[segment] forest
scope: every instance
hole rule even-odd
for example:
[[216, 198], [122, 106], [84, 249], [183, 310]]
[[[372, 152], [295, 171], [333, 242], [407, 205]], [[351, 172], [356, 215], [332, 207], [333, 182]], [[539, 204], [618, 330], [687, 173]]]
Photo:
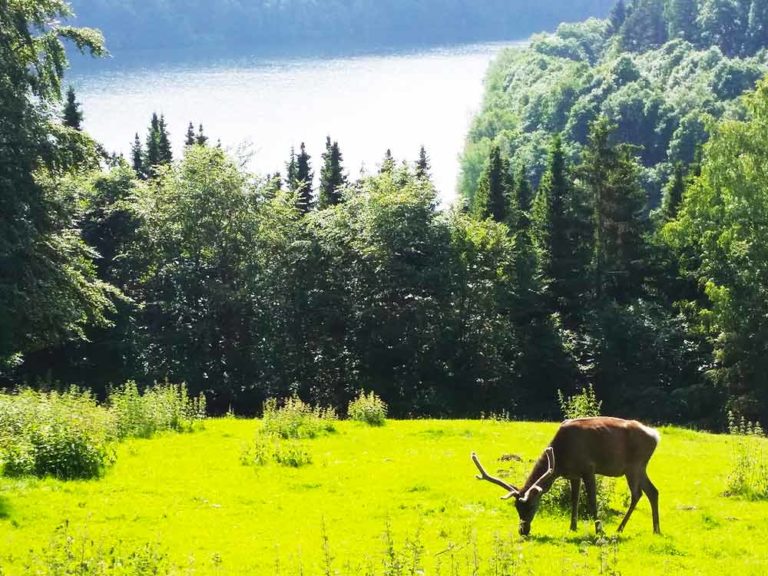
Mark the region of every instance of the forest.
[[78, 17], [75, 21], [79, 26], [95, 26], [103, 31], [112, 50], [196, 47], [221, 49], [247, 46], [263, 48], [311, 47], [313, 51], [338, 49], [345, 46], [360, 47], [520, 39], [537, 31], [554, 29], [561, 21], [577, 21], [591, 16], [605, 17], [614, 0], [543, 0], [536, 2], [521, 0], [430, 0], [415, 2], [408, 0], [279, 0], [211, 2], [207, 0], [73, 0], [72, 5]]
[[[283, 174], [255, 175], [192, 125], [182, 157], [172, 155], [163, 116], [156, 116], [137, 138], [129, 159], [110, 154], [81, 129], [83, 111], [71, 90], [63, 99], [64, 40], [97, 56], [104, 53], [103, 37], [95, 30], [65, 26], [70, 9], [63, 0], [2, 0], [0, 14], [0, 144], [0, 382], [5, 388], [82, 386], [103, 397], [110, 387], [129, 381], [186, 383], [192, 397], [203, 393], [212, 412], [257, 413], [266, 399], [293, 395], [341, 410], [362, 391], [373, 391], [387, 402], [394, 417], [500, 415], [537, 419], [558, 417], [557, 395], [593, 386], [607, 414], [723, 429], [728, 413], [768, 421], [767, 342], [768, 208], [768, 84], [762, 80], [764, 52], [745, 42], [733, 54], [708, 27], [690, 41], [675, 31], [672, 8], [681, 1], [618, 3], [609, 19], [562, 26], [555, 35], [537, 36], [526, 51], [506, 53], [489, 72], [486, 102], [469, 135], [462, 188], [466, 201], [440, 211], [425, 149], [413, 165], [384, 154], [376, 170], [351, 179], [343, 165], [343, 146], [329, 137], [324, 150], [288, 150]], [[631, 40], [644, 13], [661, 20], [659, 40]], [[715, 0], [705, 7], [750, 5], [747, 30], [762, 30], [761, 0], [743, 3]]]

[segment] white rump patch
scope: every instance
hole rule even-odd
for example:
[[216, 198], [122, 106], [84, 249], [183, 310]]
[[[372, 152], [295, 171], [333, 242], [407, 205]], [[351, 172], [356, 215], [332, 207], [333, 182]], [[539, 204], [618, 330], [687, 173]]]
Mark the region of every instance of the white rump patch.
[[660, 443], [661, 438], [660, 434], [657, 430], [641, 424], [643, 430], [650, 436], [654, 439], [657, 445]]

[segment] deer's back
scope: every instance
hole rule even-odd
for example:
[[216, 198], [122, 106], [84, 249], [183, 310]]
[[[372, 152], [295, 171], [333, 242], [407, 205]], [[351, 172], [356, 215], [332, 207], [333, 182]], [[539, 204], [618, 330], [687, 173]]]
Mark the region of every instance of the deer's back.
[[585, 474], [594, 473], [609, 476], [620, 476], [626, 474], [628, 470], [645, 468], [659, 441], [659, 436], [656, 431], [636, 421], [605, 417], [568, 420], [563, 422], [551, 444], [555, 452], [556, 470], [557, 475], [568, 477], [580, 477]]

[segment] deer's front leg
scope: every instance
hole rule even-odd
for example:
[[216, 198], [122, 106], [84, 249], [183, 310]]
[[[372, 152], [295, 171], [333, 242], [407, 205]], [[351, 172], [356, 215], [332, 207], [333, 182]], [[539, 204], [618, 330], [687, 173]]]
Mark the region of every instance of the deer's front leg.
[[601, 523], [598, 518], [597, 510], [596, 481], [594, 474], [586, 474], [583, 478], [587, 495], [588, 507], [588, 511], [594, 520], [596, 533], [600, 534], [603, 532]]
[[571, 491], [571, 520], [570, 531], [577, 531], [578, 509], [578, 505], [579, 493], [581, 485], [581, 478], [570, 479]]

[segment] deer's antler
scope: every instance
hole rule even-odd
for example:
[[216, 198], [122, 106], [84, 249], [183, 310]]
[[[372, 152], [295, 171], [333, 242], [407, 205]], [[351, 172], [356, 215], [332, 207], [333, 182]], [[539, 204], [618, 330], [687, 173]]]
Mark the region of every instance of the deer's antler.
[[544, 490], [539, 484], [549, 477], [554, 474], [555, 460], [553, 447], [549, 446], [545, 451], [548, 463], [548, 468], [534, 483], [526, 492], [521, 500], [526, 502], [533, 489], [540, 493]]
[[501, 499], [507, 499], [518, 496], [520, 492], [516, 487], [498, 478], [489, 475], [482, 466], [476, 454], [473, 451], [471, 458], [480, 472], [481, 473], [475, 477], [479, 480], [487, 480], [507, 490], [509, 492]]

